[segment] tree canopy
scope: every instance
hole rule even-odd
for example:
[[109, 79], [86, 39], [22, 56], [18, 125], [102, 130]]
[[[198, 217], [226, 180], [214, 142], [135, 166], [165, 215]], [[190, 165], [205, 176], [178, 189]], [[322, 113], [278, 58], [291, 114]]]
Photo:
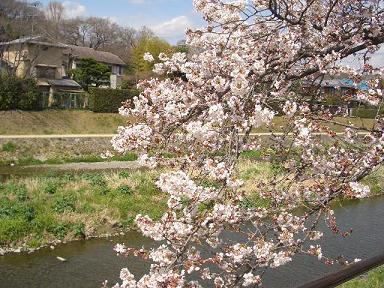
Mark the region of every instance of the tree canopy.
[[[318, 223], [324, 222], [332, 232], [341, 237], [348, 235], [338, 227], [332, 203], [338, 199], [360, 199], [370, 196], [370, 188], [363, 179], [384, 162], [384, 118], [378, 114], [372, 127], [350, 123], [344, 107], [332, 112], [328, 107], [311, 105], [310, 100], [322, 99], [321, 83], [325, 77], [342, 75], [358, 83], [363, 79], [369, 82], [369, 90], [358, 89], [346, 97], [346, 101], [357, 101], [380, 107], [384, 100], [380, 83], [384, 76], [384, 69], [372, 67], [366, 60], [377, 52], [384, 39], [383, 1], [374, 0], [312, 1], [280, 0], [193, 0], [194, 5], [207, 21], [206, 28], [187, 31], [187, 44], [200, 52], [188, 57], [180, 52], [170, 55], [144, 54], [145, 60], [149, 61], [158, 75], [168, 75], [175, 72], [183, 73], [185, 77], [157, 77], [139, 83], [142, 93], [134, 99], [134, 105], [128, 103], [119, 110], [122, 115], [141, 120], [119, 128], [112, 142], [114, 149], [121, 154], [133, 150], [140, 154], [138, 163], [151, 169], [164, 165], [170, 165], [156, 180], [155, 185], [168, 196], [167, 210], [158, 220], [142, 214], [136, 216], [135, 223], [143, 235], [157, 241], [157, 246], [133, 248], [120, 244], [114, 248], [120, 255], [141, 257], [152, 262], [145, 275], [138, 279], [125, 267], [120, 272], [121, 288], [164, 287], [207, 287], [224, 288], [261, 286], [265, 272], [294, 261], [298, 254], [309, 255], [327, 264], [353, 262], [348, 258], [332, 258], [322, 249], [320, 240], [325, 228]], [[262, 153], [264, 159], [250, 159], [247, 165], [265, 165], [271, 168], [270, 175], [264, 175], [257, 167], [255, 177], [241, 177], [242, 154], [249, 151], [253, 153]], [[340, 60], [359, 52], [363, 54], [365, 65], [358, 67], [346, 67]], [[281, 110], [281, 133], [276, 133], [274, 121]], [[254, 132], [256, 128], [269, 129], [272, 135], [260, 135]], [[163, 158], [167, 152], [175, 156], [170, 163]], [[309, 94], [297, 89], [298, 82], [307, 89]], [[336, 133], [333, 127], [338, 127], [343, 133]]]
[[87, 58], [81, 60], [77, 65], [76, 69], [71, 70], [69, 74], [73, 77], [73, 79], [79, 83], [83, 88], [87, 91], [89, 86], [94, 86], [98, 87], [102, 85], [109, 85], [111, 72], [109, 67], [102, 63], [100, 63], [95, 60], [91, 58]]
[[153, 63], [148, 62], [144, 60], [144, 54], [147, 53], [154, 55], [155, 59], [158, 60], [158, 55], [161, 53], [165, 53], [171, 55], [173, 51], [173, 49], [171, 45], [165, 41], [155, 36], [150, 34], [151, 35], [144, 35], [139, 38], [132, 51], [132, 65], [133, 71], [138, 72], [145, 72], [153, 70]]

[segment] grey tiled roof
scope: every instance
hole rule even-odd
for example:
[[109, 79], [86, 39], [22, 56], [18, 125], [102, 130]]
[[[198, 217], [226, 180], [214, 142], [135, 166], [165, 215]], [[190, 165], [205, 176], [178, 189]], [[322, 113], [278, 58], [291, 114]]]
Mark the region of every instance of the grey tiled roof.
[[44, 45], [58, 47], [62, 48], [66, 48], [66, 45], [59, 43], [52, 42], [48, 39], [46, 37], [40, 36], [27, 36], [29, 37], [24, 37], [7, 42], [1, 42], [0, 45], [1, 46], [7, 45], [5, 46], [14, 45], [23, 44], [27, 43]]
[[68, 49], [64, 51], [65, 54], [70, 55], [77, 59], [92, 58], [99, 62], [101, 62], [107, 64], [111, 64], [125, 66], [126, 64], [120, 57], [112, 53], [96, 50], [92, 48], [76, 46], [72, 45], [66, 45]]
[[81, 86], [75, 81], [71, 79], [50, 79], [46, 81], [53, 86], [57, 86], [68, 87], [81, 89]]

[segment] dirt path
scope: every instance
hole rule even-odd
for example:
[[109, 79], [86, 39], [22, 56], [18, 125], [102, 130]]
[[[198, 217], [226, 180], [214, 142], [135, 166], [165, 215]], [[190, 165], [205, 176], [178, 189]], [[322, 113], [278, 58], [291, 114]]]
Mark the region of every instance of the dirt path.
[[71, 171], [82, 170], [88, 171], [93, 170], [103, 170], [126, 169], [136, 169], [140, 168], [139, 164], [135, 161], [113, 161], [109, 162], [104, 162], [82, 163], [83, 162], [78, 163], [54, 164], [44, 164], [40, 165], [26, 166], [22, 167], [23, 170], [34, 170], [38, 169], [45, 170], [64, 171], [71, 170]]
[[3, 178], [1, 176], [16, 175], [25, 176], [45, 174], [51, 172], [81, 172], [92, 171], [115, 170], [132, 170], [139, 169], [140, 165], [135, 161], [113, 161], [109, 162], [78, 163], [56, 164], [47, 164], [27, 166], [0, 166], [0, 183]]
[[113, 134], [57, 134], [53, 135], [0, 135], [0, 139], [48, 139], [67, 138], [111, 138], [115, 135]]
[[[0, 135], [0, 139], [47, 139], [68, 138], [111, 138], [115, 135], [113, 134], [62, 134], [59, 134], [55, 135]], [[273, 133], [265, 132], [263, 133], [250, 133], [250, 136], [256, 137], [259, 136], [265, 136], [278, 135], [282, 135], [285, 133], [277, 132]], [[313, 133], [313, 135], [323, 136], [327, 136], [329, 134], [325, 133]], [[359, 135], [366, 135], [369, 133], [367, 132], [358, 132]], [[338, 132], [337, 135], [341, 135], [345, 133], [342, 132]], [[289, 134], [293, 135], [292, 133]]]

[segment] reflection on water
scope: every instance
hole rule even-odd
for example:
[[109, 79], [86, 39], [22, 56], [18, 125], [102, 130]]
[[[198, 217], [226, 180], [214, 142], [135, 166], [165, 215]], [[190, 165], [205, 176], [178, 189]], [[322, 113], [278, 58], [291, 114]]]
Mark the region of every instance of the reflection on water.
[[[29, 255], [21, 254], [8, 255], [0, 258], [0, 288], [11, 288], [40, 288], [73, 287], [77, 288], [100, 287], [100, 283], [107, 279], [112, 283], [116, 282], [120, 267], [128, 267], [139, 278], [146, 270], [149, 265], [137, 258], [124, 259], [116, 256], [112, 249], [114, 242], [103, 239], [70, 243], [56, 248], [55, 250], [45, 249]], [[343, 254], [351, 258], [368, 258], [384, 252], [384, 197], [360, 201], [350, 201], [337, 206], [336, 212], [340, 228], [344, 230], [354, 229], [351, 236], [345, 239], [330, 233], [325, 233], [322, 243], [325, 256], [336, 256]], [[322, 264], [312, 257], [300, 255], [296, 257], [295, 261], [285, 266], [270, 270], [266, 274], [264, 280], [264, 287], [284, 288], [295, 287], [310, 280], [320, 277], [326, 273], [339, 268], [338, 266], [329, 267]], [[150, 246], [153, 242], [133, 232], [121, 238], [112, 240], [116, 242], [123, 242], [128, 245], [139, 247], [143, 245]], [[66, 262], [57, 261], [56, 256], [66, 258]]]

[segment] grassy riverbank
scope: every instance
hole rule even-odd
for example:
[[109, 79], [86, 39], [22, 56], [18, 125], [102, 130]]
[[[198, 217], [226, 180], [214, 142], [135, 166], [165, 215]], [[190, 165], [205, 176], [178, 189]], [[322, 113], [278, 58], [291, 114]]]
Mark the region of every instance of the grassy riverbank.
[[137, 153], [127, 153], [124, 155], [116, 155], [110, 158], [104, 158], [101, 156], [102, 152], [98, 154], [100, 155], [88, 154], [89, 155], [55, 156], [50, 158], [40, 157], [36, 157], [29, 155], [23, 155], [19, 158], [15, 157], [7, 158], [0, 160], [0, 167], [3, 166], [16, 165], [21, 166], [44, 165], [46, 164], [53, 165], [72, 163], [94, 163], [110, 161], [134, 161], [138, 159]]
[[380, 288], [384, 287], [384, 266], [375, 269], [371, 271], [366, 274], [339, 286], [337, 287], [342, 288]]
[[35, 112], [22, 111], [16, 110], [18, 111], [0, 111], [0, 135], [38, 135], [61, 134], [110, 134], [115, 133], [117, 126], [122, 125], [126, 122], [126, 119], [118, 114], [114, 113], [95, 113], [83, 110], [47, 110]]
[[[156, 219], [162, 214], [166, 207], [167, 196], [154, 185], [155, 180], [163, 170], [132, 170], [132, 171], [67, 174], [53, 174], [40, 176], [12, 177], [0, 185], [0, 247], [36, 247], [59, 240], [67, 241], [123, 232], [133, 228], [133, 219], [138, 213], [147, 214]], [[250, 195], [243, 205], [252, 206], [266, 205], [265, 200], [260, 199], [256, 193], [257, 187], [252, 186], [254, 182], [246, 180], [264, 179], [275, 176], [280, 172], [269, 163], [263, 162], [252, 163], [244, 159], [240, 165], [240, 176], [245, 182], [244, 190]], [[378, 194], [384, 192], [384, 170], [382, 169], [367, 178], [366, 183], [370, 185], [374, 194]]]
[[[12, 177], [0, 185], [0, 247], [36, 247], [59, 240], [67, 241], [123, 232], [133, 228], [133, 220], [138, 213], [147, 214], [156, 219], [165, 211], [167, 196], [154, 185], [155, 180], [163, 170], [136, 170], [134, 171], [108, 172], [69, 174], [56, 174], [28, 177]], [[242, 178], [247, 179], [269, 176], [271, 172], [270, 164], [265, 163], [243, 164], [241, 169]], [[252, 197], [248, 200], [247, 205], [261, 205], [259, 197]], [[245, 187], [246, 190], [253, 187]]]
[[[0, 111], [0, 135], [48, 135], [55, 134], [59, 135], [66, 134], [112, 134], [116, 132], [117, 126], [125, 124], [127, 119], [118, 114], [110, 113], [96, 113], [84, 110], [47, 110], [35, 112], [21, 111]], [[335, 120], [344, 124], [351, 124], [371, 128], [374, 122], [374, 119], [350, 118], [336, 118]], [[283, 117], [275, 117], [273, 121], [272, 130], [276, 132], [281, 131], [281, 127], [287, 123]], [[268, 127], [260, 127], [253, 132], [270, 132]], [[342, 131], [341, 127], [330, 124], [330, 128], [335, 131]]]
[[29, 247], [37, 247], [55, 240], [70, 240], [115, 233], [131, 228], [136, 213], [144, 213], [156, 218], [160, 216], [165, 207], [165, 196], [154, 186], [153, 181], [161, 171], [129, 171], [117, 173], [94, 173], [53, 175], [21, 178], [11, 178], [0, 186], [1, 195], [0, 208], [0, 246], [18, 246], [25, 245]]

